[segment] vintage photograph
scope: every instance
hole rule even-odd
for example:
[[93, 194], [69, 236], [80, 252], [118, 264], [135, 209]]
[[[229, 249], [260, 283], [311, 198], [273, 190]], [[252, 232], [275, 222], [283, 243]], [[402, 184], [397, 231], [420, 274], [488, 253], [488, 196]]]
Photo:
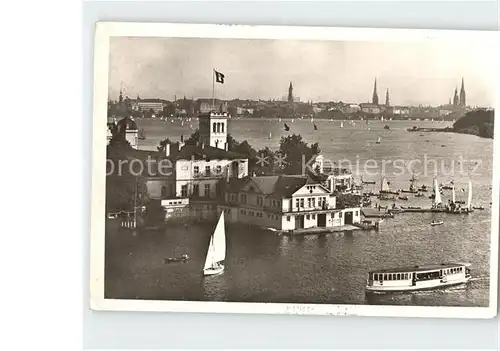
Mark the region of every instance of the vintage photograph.
[[196, 25], [100, 23], [96, 30], [94, 92], [94, 127], [91, 268], [92, 309], [217, 312], [288, 313], [425, 316], [490, 317], [496, 316], [498, 252], [498, 167], [494, 126], [495, 107], [498, 102], [498, 49], [494, 49], [496, 33], [404, 30]]

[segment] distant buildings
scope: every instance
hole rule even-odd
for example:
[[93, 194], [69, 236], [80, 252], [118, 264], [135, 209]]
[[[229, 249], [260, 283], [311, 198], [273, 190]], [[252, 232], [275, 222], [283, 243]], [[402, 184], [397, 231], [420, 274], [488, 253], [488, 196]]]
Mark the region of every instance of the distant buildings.
[[134, 110], [142, 112], [147, 112], [152, 111], [156, 114], [157, 114], [163, 111], [165, 106], [166, 106], [166, 102], [164, 100], [156, 99], [143, 99], [137, 98], [137, 100], [133, 101], [132, 105]]

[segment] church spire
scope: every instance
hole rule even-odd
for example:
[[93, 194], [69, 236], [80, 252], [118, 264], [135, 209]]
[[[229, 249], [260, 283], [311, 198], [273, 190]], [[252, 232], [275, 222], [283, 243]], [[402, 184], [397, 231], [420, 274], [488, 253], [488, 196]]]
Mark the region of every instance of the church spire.
[[388, 88], [386, 91], [385, 105], [388, 107], [390, 106], [389, 89]]
[[374, 86], [374, 87], [372, 99], [372, 104], [378, 105], [379, 103], [377, 91], [377, 81], [375, 77]]
[[466, 96], [464, 84], [464, 80], [462, 76], [462, 79], [460, 93], [459, 102], [461, 107], [465, 107], [466, 105]]
[[458, 88], [456, 87], [454, 92], [453, 105], [455, 107], [457, 107], [459, 103], [458, 92]]
[[290, 82], [288, 96], [288, 102], [291, 103], [294, 101], [293, 94], [293, 89], [292, 82]]

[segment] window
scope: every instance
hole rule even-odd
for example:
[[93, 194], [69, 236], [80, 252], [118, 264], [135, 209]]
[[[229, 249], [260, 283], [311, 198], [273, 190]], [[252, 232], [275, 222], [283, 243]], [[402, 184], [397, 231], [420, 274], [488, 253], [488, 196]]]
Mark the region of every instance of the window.
[[221, 165], [217, 165], [216, 168], [216, 174], [220, 175], [222, 173], [222, 169]]
[[214, 121], [213, 126], [213, 131], [215, 134], [216, 130], [216, 124]]
[[300, 206], [300, 200], [298, 199], [296, 199], [296, 207], [299, 208]]
[[258, 206], [262, 206], [263, 204], [263, 200], [261, 196], [258, 196], [257, 199], [257, 204]]
[[308, 215], [310, 214], [306, 215], [306, 219], [309, 220], [310, 219], [310, 215]]
[[339, 212], [339, 218], [342, 218], [343, 213], [341, 212]]
[[187, 197], [188, 195], [188, 189], [187, 185], [182, 185], [181, 188], [181, 197]]
[[206, 197], [210, 197], [210, 184], [205, 184], [204, 187], [204, 196]]
[[401, 279], [401, 275], [398, 273], [396, 277], [396, 280], [400, 280]]
[[224, 123], [221, 123], [221, 132], [224, 133]]
[[388, 280], [387, 274], [384, 274], [383, 276], [383, 280]]
[[312, 218], [313, 220], [316, 219], [316, 215], [314, 214], [312, 214]]
[[335, 217], [335, 213], [331, 213], [331, 218], [334, 219]]
[[194, 196], [198, 196], [200, 195], [199, 192], [199, 184], [194, 184], [193, 187], [193, 194]]
[[286, 217], [288, 222], [291, 220], [290, 217], [291, 216], [288, 216]]
[[312, 198], [312, 207], [316, 207], [316, 198]]
[[205, 176], [210, 176], [210, 172], [211, 174], [210, 170], [210, 166], [206, 166], [205, 169]]
[[307, 202], [308, 204], [309, 209], [311, 206], [311, 198], [306, 199], [308, 200]]
[[199, 175], [199, 166], [194, 166], [193, 170], [195, 178], [196, 177]]
[[167, 187], [165, 186], [164, 185], [161, 189], [161, 197], [166, 197], [167, 195]]
[[300, 201], [300, 207], [303, 208], [304, 208], [304, 198], [301, 198]]
[[356, 217], [360, 215], [359, 214], [358, 211], [355, 211], [355, 215]]

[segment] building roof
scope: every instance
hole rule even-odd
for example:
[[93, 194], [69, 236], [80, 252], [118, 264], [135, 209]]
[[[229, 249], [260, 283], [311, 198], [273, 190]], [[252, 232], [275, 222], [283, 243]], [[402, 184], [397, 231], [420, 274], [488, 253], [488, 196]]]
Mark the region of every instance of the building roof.
[[128, 130], [138, 130], [137, 124], [136, 123], [132, 117], [126, 117], [117, 122], [117, 128], [119, 131]]
[[171, 150], [172, 154], [171, 157], [177, 160], [189, 160], [194, 159], [198, 160], [205, 159], [227, 159], [231, 160], [238, 159], [248, 159], [248, 157], [244, 155], [230, 151], [228, 151], [210, 146], [202, 147], [198, 145], [186, 145], [179, 150], [181, 151]]
[[248, 177], [241, 179], [234, 179], [230, 180], [227, 190], [229, 192], [238, 192], [250, 181], [252, 181], [264, 195], [277, 198], [290, 197], [297, 191], [305, 185], [310, 184], [319, 184], [307, 176], [299, 175], [278, 175], [274, 176], [264, 176]]

